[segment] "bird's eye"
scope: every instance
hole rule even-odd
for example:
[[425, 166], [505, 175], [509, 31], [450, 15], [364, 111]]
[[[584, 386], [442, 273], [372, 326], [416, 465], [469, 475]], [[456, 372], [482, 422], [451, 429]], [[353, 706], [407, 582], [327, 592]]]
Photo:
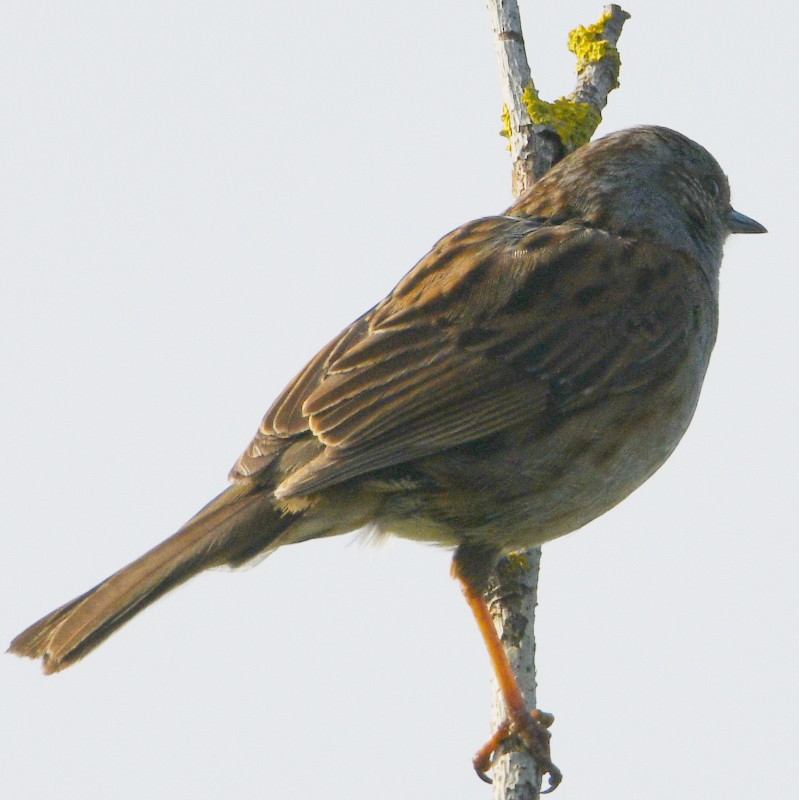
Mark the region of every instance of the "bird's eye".
[[721, 194], [721, 188], [718, 182], [714, 178], [709, 178], [706, 184], [706, 189], [713, 199], [718, 199]]

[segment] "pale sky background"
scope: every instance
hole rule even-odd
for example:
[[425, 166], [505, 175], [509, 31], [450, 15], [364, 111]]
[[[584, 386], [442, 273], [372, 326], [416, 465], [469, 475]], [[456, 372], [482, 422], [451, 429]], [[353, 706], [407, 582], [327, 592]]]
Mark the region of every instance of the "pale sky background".
[[[404, 0], [400, 2], [30, 2], [4, 2], [0, 14], [0, 479], [0, 639], [7, 642], [26, 625], [100, 580], [165, 537], [225, 485], [226, 475], [275, 395], [318, 348], [386, 293], [441, 235], [468, 219], [499, 212], [511, 202], [508, 160], [499, 131], [501, 99], [488, 15], [481, 0]], [[673, 126], [707, 146], [729, 173], [736, 207], [770, 227], [768, 236], [732, 238], [723, 267], [721, 331], [694, 424], [668, 465], [625, 503], [581, 532], [544, 547], [538, 630], [539, 703], [556, 715], [552, 756], [566, 775], [557, 800], [789, 797], [797, 786], [797, 374], [799, 278], [796, 255], [795, 3], [626, 2], [621, 89], [613, 93], [599, 134], [644, 122]], [[489, 733], [489, 665], [469, 612], [450, 578], [448, 553], [401, 541], [370, 550], [347, 537], [285, 549], [249, 572], [206, 574], [150, 608], [76, 668], [46, 680], [34, 662], [0, 657], [0, 793], [4, 798], [309, 800], [431, 798], [488, 799], [491, 791], [473, 775], [469, 759]], [[529, 55], [542, 96], [551, 100], [573, 88], [573, 58], [564, 45], [570, 28], [599, 18], [599, 1], [522, 3]]]

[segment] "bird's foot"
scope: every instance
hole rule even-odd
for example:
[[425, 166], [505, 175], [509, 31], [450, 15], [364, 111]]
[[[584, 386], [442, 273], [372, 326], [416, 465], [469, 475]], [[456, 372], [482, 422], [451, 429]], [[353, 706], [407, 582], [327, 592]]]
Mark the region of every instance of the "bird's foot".
[[487, 773], [493, 765], [496, 752], [502, 742], [512, 736], [517, 736], [534, 760], [541, 775], [549, 775], [548, 786], [541, 794], [552, 792], [562, 780], [562, 773], [552, 762], [550, 756], [550, 741], [551, 735], [548, 729], [554, 721], [553, 715], [535, 709], [520, 716], [506, 719], [502, 722], [489, 740], [475, 755], [473, 763], [477, 775], [485, 782], [493, 783]]

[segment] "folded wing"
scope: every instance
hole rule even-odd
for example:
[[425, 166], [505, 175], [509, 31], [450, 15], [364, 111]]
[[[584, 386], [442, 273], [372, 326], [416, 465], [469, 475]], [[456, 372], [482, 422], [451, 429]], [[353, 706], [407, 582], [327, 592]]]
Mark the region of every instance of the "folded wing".
[[305, 367], [271, 407], [254, 439], [233, 469], [232, 478], [239, 479], [262, 472], [297, 437], [314, 437], [324, 447], [276, 488], [277, 497], [287, 497], [319, 491], [357, 476], [485, 437], [546, 413], [556, 414], [592, 403], [595, 393], [643, 389], [671, 367], [683, 352], [695, 311], [685, 299], [685, 276], [692, 266], [684, 256], [576, 224], [548, 225], [534, 218], [491, 217], [467, 224], [443, 238], [386, 299], [336, 337]]

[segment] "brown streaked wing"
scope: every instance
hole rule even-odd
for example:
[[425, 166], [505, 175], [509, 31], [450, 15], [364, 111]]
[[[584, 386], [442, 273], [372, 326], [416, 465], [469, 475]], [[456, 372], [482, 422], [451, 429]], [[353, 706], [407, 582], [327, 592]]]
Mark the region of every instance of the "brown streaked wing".
[[[697, 302], [703, 283], [709, 299], [712, 294], [699, 265], [679, 251], [668, 251], [648, 241], [635, 243], [597, 233], [596, 245], [581, 265], [565, 264], [558, 271], [559, 280], [526, 312], [521, 312], [497, 326], [497, 337], [488, 345], [488, 354], [547, 381], [562, 411], [575, 410], [591, 402], [597, 391], [606, 396], [650, 387], [675, 369], [684, 356], [704, 305]], [[554, 262], [550, 261], [540, 268], [539, 277], [542, 281]]]
[[260, 429], [263, 434], [289, 437], [308, 430], [307, 415], [303, 413], [302, 407], [305, 400], [322, 382], [328, 374], [329, 366], [342, 353], [346, 353], [348, 348], [362, 339], [367, 332], [368, 320], [365, 315], [353, 323], [321, 350], [295, 378], [273, 404], [263, 419]]
[[[592, 402], [598, 388], [622, 391], [628, 386], [641, 386], [675, 361], [689, 326], [690, 310], [684, 302], [684, 260], [649, 247], [574, 224], [542, 227], [540, 222], [499, 217], [475, 222], [448, 236], [403, 279], [391, 295], [319, 354], [273, 406], [258, 436], [270, 439], [269, 426], [284, 413], [292, 423], [290, 435], [310, 431], [326, 446], [324, 452], [291, 475], [276, 491], [280, 497], [319, 491], [356, 476], [456, 446], [535, 418], [545, 406], [555, 403], [562, 411]], [[450, 258], [447, 239], [458, 243]], [[250, 448], [266, 446], [257, 436]]]
[[305, 367], [301, 370], [272, 404], [263, 419], [253, 439], [234, 465], [229, 474], [230, 480], [240, 480], [251, 476], [267, 468], [281, 452], [291, 438], [309, 431], [307, 418], [302, 412], [302, 405], [305, 399], [324, 379], [331, 360], [351, 343], [360, 339], [366, 332], [368, 323], [365, 314], [349, 326], [317, 353]]
[[[231, 470], [230, 477], [234, 480], [244, 479], [268, 467], [285, 447], [289, 438], [310, 432], [310, 422], [304, 403], [318, 388], [336, 385], [339, 372], [352, 369], [371, 359], [371, 352], [382, 351], [381, 360], [408, 359], [408, 350], [430, 346], [429, 322], [441, 308], [464, 307], [458, 292], [474, 290], [484, 276], [489, 259], [497, 249], [495, 242], [503, 243], [503, 236], [511, 241], [536, 226], [528, 220], [506, 217], [491, 217], [470, 222], [446, 235], [433, 248], [403, 279], [386, 299], [343, 331], [317, 354], [300, 372], [271, 406], [253, 440]], [[380, 339], [387, 328], [403, 331], [403, 338], [398, 347], [384, 348]], [[378, 373], [384, 369], [376, 364], [375, 381], [379, 380]]]

